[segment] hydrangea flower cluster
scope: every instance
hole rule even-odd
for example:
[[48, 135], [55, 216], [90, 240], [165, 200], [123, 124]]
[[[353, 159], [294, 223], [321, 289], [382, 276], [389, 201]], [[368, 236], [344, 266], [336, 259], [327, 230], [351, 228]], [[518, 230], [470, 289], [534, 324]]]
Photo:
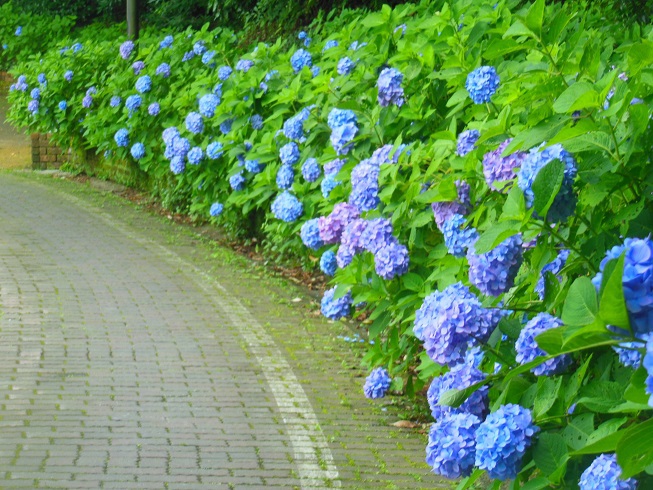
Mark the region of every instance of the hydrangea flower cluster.
[[219, 80], [224, 81], [226, 81], [231, 75], [233, 71], [234, 70], [230, 67], [225, 65], [226, 66], [221, 66], [218, 70], [218, 76]]
[[87, 109], [91, 107], [93, 103], [93, 97], [89, 95], [86, 95], [82, 100], [82, 107], [87, 108]]
[[[528, 322], [521, 331], [515, 345], [517, 353], [516, 359], [519, 364], [526, 364], [538, 357], [548, 356], [538, 345], [534, 337], [550, 329], [562, 326], [563, 322], [559, 319], [545, 312], [541, 312]], [[561, 373], [571, 364], [572, 360], [569, 355], [565, 354], [548, 360], [530, 370], [537, 376], [548, 376]]]
[[133, 158], [137, 160], [139, 160], [145, 156], [145, 146], [141, 143], [139, 142], [132, 145], [130, 152]]
[[301, 141], [304, 139], [304, 135], [303, 122], [309, 117], [310, 113], [310, 108], [304, 108], [298, 113], [285, 121], [282, 128], [283, 133], [288, 139], [293, 140]]
[[152, 83], [151, 79], [149, 75], [145, 75], [140, 77], [139, 78], [136, 82], [135, 86], [136, 90], [140, 93], [146, 93], [150, 91], [152, 87]]
[[506, 189], [506, 183], [512, 180], [517, 176], [516, 169], [520, 168], [527, 154], [523, 152], [516, 152], [502, 158], [502, 153], [513, 139], [508, 139], [500, 144], [498, 148], [485, 154], [483, 158], [483, 170], [486, 182], [490, 188], [504, 193]]
[[216, 53], [216, 52], [212, 50], [210, 51], [206, 51], [202, 56], [201, 60], [204, 65], [207, 65], [211, 67], [215, 67], [215, 63], [212, 63], [213, 58], [215, 57]]
[[357, 121], [357, 117], [353, 111], [334, 108], [330, 112], [327, 120], [328, 124], [332, 131], [330, 139], [333, 147], [339, 155], [347, 154], [353, 147], [352, 141], [358, 132]]
[[144, 62], [139, 60], [140, 61], [137, 61], [132, 64], [132, 68], [135, 75], [139, 75], [145, 68], [145, 64]]
[[362, 212], [369, 211], [377, 208], [380, 201], [378, 194], [379, 190], [379, 182], [378, 182], [380, 170], [378, 166], [368, 163], [364, 160], [357, 165], [352, 171], [351, 176], [351, 180], [352, 190], [349, 197], [349, 203], [357, 207]]
[[142, 104], [142, 98], [138, 95], [132, 95], [126, 98], [125, 107], [128, 109], [130, 117]]
[[328, 199], [331, 193], [341, 182], [336, 180], [334, 172], [330, 174], [326, 174], [321, 183], [321, 191], [324, 198]]
[[344, 76], [350, 74], [354, 69], [357, 64], [348, 57], [344, 57], [339, 60], [337, 67], [337, 73]]
[[481, 423], [476, 432], [476, 449], [475, 466], [486, 471], [491, 478], [502, 480], [514, 479], [517, 475], [521, 465], [521, 461], [527, 449], [531, 445], [533, 437], [540, 429], [533, 424], [532, 415], [530, 410], [515, 404], [508, 404], [502, 406], [495, 412], [488, 415], [485, 421]]
[[111, 97], [109, 105], [111, 106], [109, 107], [117, 107], [121, 104], [122, 100], [120, 96], [116, 95], [115, 95]]
[[383, 398], [391, 385], [391, 379], [387, 370], [382, 367], [376, 367], [369, 375], [366, 379], [364, 386], [364, 393], [367, 398], [374, 399]]
[[195, 112], [191, 112], [186, 116], [185, 123], [186, 129], [190, 132], [194, 134], [201, 134], [204, 129], [204, 125], [202, 117], [199, 113]]
[[160, 112], [160, 104], [157, 102], [152, 102], [148, 107], [148, 114], [152, 116], [157, 116]]
[[484, 294], [498, 296], [512, 287], [523, 258], [522, 237], [518, 234], [506, 239], [489, 252], [477, 255], [474, 250], [474, 245], [469, 246], [467, 257], [469, 264], [469, 281], [474, 285]]
[[389, 219], [381, 218], [374, 218], [376, 219], [369, 220], [365, 229], [361, 235], [360, 242], [361, 246], [366, 250], [374, 254], [378, 252], [387, 244], [394, 240], [392, 224]]
[[452, 367], [450, 371], [433, 379], [427, 393], [428, 402], [434, 419], [439, 420], [449, 414], [464, 413], [472, 414], [482, 419], [488, 411], [488, 392], [489, 388], [485, 386], [474, 392], [460, 407], [456, 408], [444, 405], [439, 405], [439, 401], [444, 393], [452, 389], [464, 389], [476, 383], [484, 380], [486, 375], [471, 364], [464, 362]]
[[475, 129], [470, 129], [462, 132], [459, 136], [457, 141], [457, 145], [456, 154], [460, 156], [464, 156], [471, 152], [474, 148], [476, 143], [480, 137], [480, 132]]
[[127, 40], [121, 44], [119, 49], [120, 55], [124, 60], [127, 60], [131, 55], [134, 49], [135, 45], [133, 41], [129, 40]]
[[129, 144], [129, 133], [127, 129], [122, 128], [117, 131], [114, 136], [114, 139], [116, 143], [119, 147], [127, 147]]
[[378, 93], [377, 100], [380, 106], [385, 107], [394, 104], [400, 107], [404, 104], [404, 91], [401, 85], [403, 78], [403, 74], [394, 68], [384, 68], [381, 72], [377, 81]]
[[335, 273], [337, 268], [337, 260], [336, 255], [333, 251], [329, 250], [324, 252], [320, 260], [320, 270], [325, 274], [332, 277]]
[[409, 264], [409, 253], [407, 248], [395, 240], [390, 240], [374, 254], [375, 270], [380, 277], [386, 280], [390, 280], [397, 276], [405, 274], [408, 270]]
[[276, 218], [286, 222], [292, 222], [297, 220], [303, 213], [303, 205], [296, 197], [287, 191], [284, 191], [276, 197], [272, 204], [271, 209]]
[[424, 342], [424, 348], [431, 359], [437, 363], [452, 366], [464, 360], [468, 346], [487, 339], [492, 325], [490, 312], [483, 307], [478, 299], [466, 286], [459, 282], [447, 287], [443, 292], [437, 291], [427, 296], [416, 314], [413, 330], [417, 338]]
[[240, 191], [244, 189], [246, 181], [242, 171], [232, 175], [229, 179], [230, 187], [235, 191]]
[[637, 480], [633, 478], [625, 479], [621, 479], [622, 469], [618, 464], [615, 454], [601, 454], [593, 460], [591, 464], [582, 474], [579, 481], [580, 490], [636, 490], [638, 485]]
[[72, 70], [67, 70], [64, 74], [64, 79], [69, 82], [72, 81], [74, 74]]
[[521, 163], [521, 167], [518, 173], [518, 187], [524, 191], [527, 207], [533, 206], [534, 196], [532, 186], [540, 170], [553, 160], [558, 159], [565, 165], [562, 185], [549, 210], [547, 217], [553, 222], [560, 222], [565, 220], [574, 213], [576, 205], [576, 197], [573, 191], [573, 182], [577, 173], [576, 163], [572, 155], [565, 150], [559, 143], [546, 148], [533, 148], [526, 156]]
[[456, 181], [458, 199], [454, 201], [435, 202], [431, 205], [437, 227], [442, 231], [443, 223], [457, 213], [464, 216], [468, 214], [470, 206], [470, 198], [469, 200], [470, 187], [468, 183], [464, 181]]
[[[553, 261], [545, 265], [542, 269], [537, 283], [535, 287], [535, 291], [541, 300], [543, 300], [545, 296], [545, 287], [546, 283], [545, 276], [547, 271], [555, 275], [559, 274], [559, 273], [564, 266], [568, 258], [570, 252], [566, 249], [561, 250]], [[559, 281], [562, 279], [558, 276], [557, 276]]]
[[322, 247], [324, 244], [320, 237], [317, 218], [314, 218], [307, 221], [301, 226], [300, 234], [303, 244], [312, 250], [316, 250]]
[[264, 125], [263, 121], [263, 117], [259, 114], [255, 114], [250, 117], [250, 123], [252, 127], [252, 129], [257, 130], [262, 130]]
[[290, 189], [294, 182], [294, 172], [293, 168], [289, 165], [281, 165], [277, 172], [276, 179], [276, 183], [279, 189]]
[[446, 415], [431, 426], [426, 449], [426, 461], [436, 474], [452, 479], [456, 479], [470, 474], [475, 464], [476, 450], [476, 433], [481, 422], [477, 416], [469, 413], [458, 413]]
[[194, 147], [189, 150], [189, 151], [187, 155], [187, 159], [190, 164], [194, 165], [198, 165], [202, 160], [204, 156], [202, 149], [199, 147]]
[[305, 66], [310, 68], [312, 65], [312, 59], [311, 54], [307, 51], [303, 49], [298, 49], [291, 57], [290, 62], [295, 74], [302, 70]]
[[28, 102], [28, 109], [32, 114], [36, 114], [39, 110], [40, 104], [39, 100], [33, 99]]
[[450, 254], [460, 258], [465, 256], [467, 250], [475, 243], [479, 236], [477, 231], [473, 228], [465, 228], [466, 222], [465, 217], [459, 214], [455, 214], [445, 221], [442, 226], [442, 231], [444, 238], [444, 242]]
[[301, 171], [303, 178], [308, 182], [315, 182], [319, 178], [321, 174], [321, 170], [316, 158], [310, 157], [302, 164]]
[[222, 203], [216, 202], [211, 205], [209, 213], [211, 217], [216, 217], [220, 215], [221, 215], [224, 210], [224, 206]]
[[327, 40], [322, 50], [322, 52], [324, 52], [330, 49], [338, 46], [339, 44], [337, 40]]
[[164, 78], [168, 78], [170, 76], [171, 70], [169, 64], [164, 62], [165, 63], [162, 63], [156, 68], [155, 73], [156, 75], [161, 76]]
[[164, 38], [160, 43], [160, 48], [163, 49], [171, 47], [173, 43], [174, 39], [172, 35], [168, 35], [164, 37]]
[[321, 301], [321, 313], [327, 318], [331, 320], [336, 320], [348, 316], [350, 312], [352, 304], [352, 295], [350, 290], [343, 296], [339, 298], [335, 298], [336, 287], [335, 287], [325, 292]]
[[236, 70], [241, 71], [244, 73], [248, 72], [254, 65], [254, 63], [252, 60], [242, 59], [236, 63]]
[[210, 143], [207, 147], [206, 153], [208, 158], [212, 160], [215, 160], [221, 157], [223, 153], [222, 151], [223, 147], [220, 142], [215, 141]]
[[319, 218], [318, 225], [320, 237], [325, 244], [333, 244], [339, 242], [343, 231], [347, 224], [355, 219], [359, 218], [359, 211], [352, 205], [345, 203], [337, 203], [334, 207], [329, 216]]
[[219, 126], [219, 128], [222, 134], [226, 135], [227, 134], [231, 131], [232, 125], [234, 120], [231, 118], [222, 122]]
[[481, 66], [468, 74], [465, 84], [465, 87], [474, 103], [479, 104], [490, 102], [492, 96], [496, 91], [499, 85], [500, 80], [495, 68], [491, 66]]
[[217, 107], [220, 103], [220, 97], [213, 93], [209, 93], [202, 96], [199, 100], [199, 113], [205, 117], [212, 118], [215, 114]]
[[58, 107], [61, 111], [65, 111], [67, 108], [67, 102], [64, 100], [59, 102]]
[[290, 166], [296, 163], [300, 158], [300, 153], [298, 145], [294, 142], [290, 142], [281, 147], [279, 154], [282, 164]]
[[254, 159], [256, 160], [245, 160], [245, 161], [244, 165], [247, 171], [256, 174], [260, 173], [263, 169], [263, 165], [261, 165], [258, 159]]

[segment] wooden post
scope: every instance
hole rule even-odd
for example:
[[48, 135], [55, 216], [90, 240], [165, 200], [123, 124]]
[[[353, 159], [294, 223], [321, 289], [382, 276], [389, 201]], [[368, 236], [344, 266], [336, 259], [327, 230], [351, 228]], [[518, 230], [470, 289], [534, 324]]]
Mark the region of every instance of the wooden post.
[[139, 29], [138, 6], [138, 0], [127, 0], [126, 4], [127, 28], [127, 32], [128, 38], [133, 41], [137, 41], [139, 36]]

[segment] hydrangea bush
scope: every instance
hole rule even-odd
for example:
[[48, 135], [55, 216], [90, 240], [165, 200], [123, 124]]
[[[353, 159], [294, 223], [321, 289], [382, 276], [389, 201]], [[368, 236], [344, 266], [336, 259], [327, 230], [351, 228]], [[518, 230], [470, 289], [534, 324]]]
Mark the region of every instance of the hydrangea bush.
[[[615, 28], [592, 13], [579, 13], [560, 3], [501, 1], [432, 0], [363, 15], [351, 13], [307, 31], [304, 37], [246, 46], [227, 29], [163, 33], [144, 30], [137, 50], [126, 52], [118, 35], [102, 37], [107, 41], [67, 40], [39, 57], [16, 65], [10, 97], [12, 122], [35, 131], [52, 132], [56, 141], [77, 150], [85, 149], [144, 174], [143, 184], [165, 204], [211, 220], [239, 235], [262, 237], [266, 251], [293, 257], [329, 276], [331, 283], [319, 306], [327, 319], [363, 318], [371, 340], [364, 361], [373, 373], [363, 391], [372, 399], [388, 391], [427, 398], [435, 421], [426, 445], [426, 461], [439, 476], [463, 479], [459, 488], [470, 488], [484, 472], [498, 482], [514, 479], [513, 488], [594, 487], [603, 477], [647, 488], [653, 468], [653, 431], [649, 416], [653, 401], [653, 308], [652, 183], [653, 27]], [[1, 31], [6, 43], [15, 38], [16, 24]]]

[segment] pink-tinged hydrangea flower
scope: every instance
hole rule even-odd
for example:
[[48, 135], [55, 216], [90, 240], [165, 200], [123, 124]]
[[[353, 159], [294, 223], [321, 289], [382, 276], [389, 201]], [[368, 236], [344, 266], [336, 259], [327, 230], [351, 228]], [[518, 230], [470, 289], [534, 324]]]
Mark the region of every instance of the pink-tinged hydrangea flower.
[[499, 85], [500, 80], [495, 68], [490, 66], [482, 66], [469, 73], [466, 80], [465, 87], [474, 103], [479, 104], [490, 102], [492, 96], [496, 91]]
[[485, 341], [491, 332], [491, 315], [481, 304], [477, 297], [465, 286], [461, 282], [448, 286], [443, 292], [437, 291], [426, 297], [421, 307], [417, 312], [413, 330], [417, 338], [423, 341], [426, 352], [433, 361], [439, 364], [445, 364], [452, 366], [462, 361], [469, 346], [476, 343]]
[[469, 246], [467, 257], [469, 264], [469, 281], [474, 285], [484, 294], [498, 296], [512, 287], [523, 258], [522, 240], [520, 235], [515, 235], [506, 239], [489, 252], [477, 255], [474, 249], [474, 245]]
[[127, 60], [131, 55], [134, 49], [135, 45], [133, 41], [129, 40], [123, 42], [120, 47], [119, 49], [120, 55], [124, 60]]
[[481, 422], [479, 418], [474, 415], [466, 413], [458, 413], [456, 414], [447, 414], [432, 425], [429, 432], [428, 443], [426, 447], [426, 463], [432, 467], [434, 473], [450, 479], [456, 479], [470, 474], [475, 463], [476, 443], [476, 433]]
[[313, 250], [316, 250], [322, 247], [324, 244], [320, 237], [319, 232], [318, 223], [318, 219], [314, 218], [305, 222], [302, 226], [300, 232], [301, 239], [305, 246]]
[[407, 248], [395, 240], [390, 240], [374, 254], [375, 270], [380, 277], [386, 280], [390, 280], [397, 276], [403, 275], [408, 271], [409, 265], [409, 254]]
[[442, 227], [445, 221], [454, 215], [459, 214], [464, 216], [468, 214], [470, 206], [469, 194], [470, 192], [470, 187], [467, 182], [458, 180], [455, 184], [457, 188], [458, 198], [456, 201], [451, 201], [435, 202], [431, 205], [437, 227], [442, 231]]
[[366, 379], [364, 386], [364, 393], [367, 398], [374, 399], [383, 398], [386, 394], [391, 384], [391, 379], [387, 370], [382, 367], [376, 367]]
[[579, 481], [580, 490], [636, 490], [638, 486], [637, 480], [633, 478], [629, 478], [625, 480], [621, 478], [622, 470], [618, 463], [615, 454], [601, 454], [593, 460], [591, 464], [582, 474]]
[[381, 72], [377, 81], [378, 93], [377, 100], [380, 106], [385, 107], [391, 104], [394, 104], [400, 107], [404, 104], [404, 92], [401, 86], [403, 79], [403, 74], [394, 68], [384, 68]]
[[486, 182], [489, 187], [500, 192], [505, 192], [507, 182], [514, 180], [517, 176], [516, 169], [520, 168], [527, 155], [525, 152], [516, 152], [502, 158], [502, 153], [513, 139], [508, 139], [500, 144], [498, 148], [485, 154], [483, 158], [483, 170]]
[[547, 217], [551, 222], [560, 222], [565, 220], [574, 213], [576, 205], [576, 196], [573, 191], [573, 182], [577, 174], [576, 163], [572, 155], [565, 150], [559, 143], [543, 149], [538, 148], [532, 149], [521, 162], [521, 167], [518, 173], [518, 187], [524, 191], [527, 206], [532, 207], [534, 200], [534, 194], [532, 186], [540, 170], [553, 160], [560, 160], [565, 166], [562, 184], [548, 212]]
[[540, 430], [534, 425], [532, 415], [530, 410], [515, 404], [508, 404], [502, 406], [495, 412], [488, 415], [485, 421], [481, 423], [476, 432], [476, 448], [475, 465], [479, 468], [486, 471], [491, 478], [502, 480], [514, 479], [520, 471], [523, 456], [532, 443], [533, 436]]
[[479, 236], [476, 230], [472, 227], [469, 228], [465, 227], [466, 223], [465, 217], [459, 214], [455, 214], [445, 221], [442, 226], [442, 230], [445, 245], [450, 253], [456, 257], [464, 257], [468, 248], [472, 246], [477, 240]]
[[361, 246], [366, 250], [374, 254], [375, 254], [394, 239], [392, 225], [390, 219], [381, 218], [377, 218], [368, 221], [365, 229], [361, 235], [360, 242]]
[[471, 394], [463, 404], [456, 408], [439, 404], [443, 394], [452, 389], [462, 390], [482, 381], [486, 378], [485, 374], [471, 364], [465, 363], [461, 363], [452, 367], [450, 371], [433, 379], [427, 393], [428, 402], [434, 419], [439, 420], [449, 414], [466, 413], [472, 414], [482, 419], [488, 411], [488, 386], [484, 386]]
[[321, 312], [327, 319], [336, 320], [348, 316], [351, 310], [352, 302], [352, 295], [350, 290], [347, 294], [339, 298], [334, 298], [336, 289], [335, 287], [325, 292], [321, 302]]
[[464, 131], [460, 134], [458, 138], [457, 145], [456, 154], [460, 156], [464, 156], [471, 152], [474, 148], [477, 141], [480, 137], [480, 131], [474, 129]]
[[[523, 365], [535, 360], [535, 358], [547, 356], [547, 353], [538, 346], [535, 337], [544, 332], [550, 329], [562, 326], [563, 322], [559, 319], [545, 312], [541, 312], [529, 321], [521, 331], [517, 340], [515, 346], [517, 352], [516, 361]], [[570, 365], [572, 360], [569, 355], [565, 354], [548, 360], [542, 364], [531, 369], [534, 374], [538, 376], [548, 376], [561, 373]]]
[[287, 191], [284, 191], [276, 197], [272, 204], [271, 208], [272, 212], [276, 218], [286, 222], [295, 222], [303, 213], [303, 205], [295, 196]]
[[347, 224], [360, 216], [359, 211], [354, 207], [346, 203], [337, 203], [334, 207], [329, 216], [319, 218], [318, 225], [321, 239], [327, 244], [338, 243]]
[[337, 260], [336, 255], [332, 250], [328, 250], [321, 256], [320, 263], [320, 270], [325, 274], [332, 277], [335, 273], [337, 268]]

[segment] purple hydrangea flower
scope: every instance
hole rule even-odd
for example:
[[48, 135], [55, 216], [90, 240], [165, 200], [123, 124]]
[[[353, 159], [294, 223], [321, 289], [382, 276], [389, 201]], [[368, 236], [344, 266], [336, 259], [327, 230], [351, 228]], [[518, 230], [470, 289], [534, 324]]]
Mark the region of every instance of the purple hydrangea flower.
[[87, 108], [87, 109], [91, 107], [93, 103], [93, 97], [89, 95], [86, 95], [82, 100], [82, 107]]
[[362, 247], [366, 250], [374, 254], [378, 252], [389, 243], [395, 240], [392, 234], [393, 230], [391, 222], [389, 219], [381, 218], [377, 218], [368, 221], [367, 225], [364, 231], [361, 235], [360, 242]]
[[133, 41], [129, 40], [123, 42], [120, 47], [119, 49], [120, 55], [124, 60], [127, 60], [131, 55], [134, 49], [135, 45]]
[[276, 177], [276, 181], [278, 188], [283, 189], [290, 189], [294, 182], [294, 172], [293, 168], [289, 165], [282, 165], [278, 170]]
[[484, 386], [473, 393], [457, 408], [439, 404], [443, 394], [452, 389], [462, 390], [484, 380], [487, 376], [477, 368], [470, 364], [464, 362], [453, 366], [450, 371], [433, 379], [427, 393], [428, 402], [434, 419], [439, 420], [448, 415], [453, 414], [466, 413], [471, 414], [483, 419], [488, 411], [488, 386]]
[[38, 112], [40, 104], [38, 100], [33, 99], [28, 102], [28, 109], [31, 113], [35, 115]]
[[187, 116], [185, 120], [185, 125], [188, 131], [194, 134], [198, 134], [202, 133], [204, 129], [204, 125], [202, 117], [199, 113], [195, 112], [190, 112]]
[[162, 63], [155, 69], [155, 74], [163, 77], [164, 78], [168, 78], [170, 75], [171, 71], [170, 67], [168, 63]]
[[69, 82], [72, 81], [74, 74], [72, 70], [67, 70], [64, 74], [64, 79]]
[[380, 201], [378, 194], [379, 186], [378, 180], [380, 171], [378, 166], [368, 163], [364, 160], [357, 165], [352, 171], [351, 176], [351, 181], [352, 189], [349, 199], [350, 204], [354, 205], [362, 212], [376, 209]]
[[218, 159], [223, 153], [222, 151], [223, 147], [221, 143], [216, 141], [211, 143], [207, 146], [207, 148], [206, 153], [208, 158], [212, 160]]
[[127, 129], [122, 128], [117, 131], [114, 136], [114, 139], [116, 143], [119, 147], [127, 147], [129, 144], [129, 133]]
[[308, 158], [302, 165], [301, 169], [302, 175], [307, 182], [314, 182], [320, 177], [321, 173], [320, 166], [315, 158]]
[[495, 68], [490, 66], [481, 66], [468, 74], [465, 84], [465, 87], [474, 103], [479, 104], [490, 102], [492, 96], [496, 91], [499, 85], [500, 80]]
[[472, 227], [466, 228], [466, 221], [465, 217], [459, 214], [455, 214], [445, 221], [442, 226], [442, 231], [444, 238], [444, 242], [450, 254], [460, 258], [465, 256], [466, 252], [477, 240], [479, 236], [476, 230]]
[[295, 222], [303, 213], [303, 205], [295, 196], [287, 191], [284, 191], [276, 197], [272, 204], [271, 208], [273, 213], [276, 218], [286, 222]]
[[483, 170], [486, 181], [489, 187], [495, 190], [505, 192], [506, 187], [506, 183], [512, 180], [517, 176], [516, 171], [521, 165], [527, 154], [523, 152], [516, 152], [502, 158], [502, 153], [513, 139], [508, 139], [500, 144], [498, 148], [485, 154], [483, 158]]
[[355, 255], [352, 250], [345, 246], [341, 245], [337, 250], [336, 259], [337, 266], [340, 268], [344, 268], [348, 266], [352, 261]]
[[354, 69], [357, 64], [347, 57], [342, 57], [339, 61], [337, 65], [337, 71], [339, 75], [347, 75], [351, 73]]
[[319, 232], [318, 223], [318, 219], [314, 218], [305, 222], [302, 226], [300, 232], [300, 236], [304, 245], [313, 250], [316, 250], [322, 247], [324, 244], [320, 237]]
[[559, 222], [565, 220], [574, 213], [576, 205], [576, 197], [573, 191], [573, 182], [577, 172], [576, 163], [572, 155], [565, 150], [560, 144], [556, 144], [542, 150], [538, 148], [532, 149], [521, 162], [521, 167], [518, 173], [518, 187], [524, 191], [527, 207], [533, 206], [534, 196], [532, 186], [540, 170], [553, 160], [558, 159], [565, 165], [562, 185], [549, 210], [547, 216], [552, 222]]
[[117, 107], [121, 104], [122, 100], [120, 96], [115, 95], [111, 97], [109, 105], [111, 106], [109, 107]]
[[132, 64], [132, 68], [135, 75], [139, 75], [145, 68], [145, 63], [142, 61], [137, 61]]
[[384, 68], [381, 72], [377, 81], [378, 93], [377, 100], [380, 106], [385, 107], [391, 104], [394, 104], [400, 107], [404, 104], [404, 92], [401, 86], [403, 79], [403, 74], [394, 68]]
[[235, 69], [244, 73], [248, 72], [254, 65], [254, 62], [250, 60], [244, 59], [242, 59], [237, 62]]
[[327, 319], [336, 320], [348, 316], [350, 312], [352, 304], [352, 296], [351, 291], [348, 291], [346, 295], [336, 299], [334, 298], [336, 287], [335, 287], [325, 292], [321, 301], [321, 312]]
[[340, 203], [335, 205], [330, 215], [326, 217], [320, 217], [318, 221], [318, 226], [321, 238], [325, 244], [332, 244], [340, 241], [342, 233], [349, 222], [355, 219], [359, 218], [359, 211], [354, 207], [346, 203]]
[[151, 79], [149, 75], [145, 75], [140, 77], [139, 78], [136, 82], [135, 86], [136, 90], [140, 93], [146, 93], [150, 91], [152, 87], [152, 83]]
[[475, 415], [464, 413], [446, 415], [431, 426], [426, 449], [426, 461], [436, 474], [452, 479], [456, 479], [470, 474], [475, 463], [476, 443], [475, 436], [481, 422]]
[[357, 218], [350, 221], [344, 228], [341, 235], [341, 245], [350, 250], [354, 255], [365, 250], [361, 238], [366, 229], [369, 222], [361, 218]]
[[134, 144], [131, 148], [130, 152], [133, 158], [137, 160], [139, 160], [145, 156], [145, 146], [141, 143], [139, 142]]
[[470, 187], [467, 182], [458, 180], [456, 184], [458, 195], [458, 200], [454, 201], [440, 202], [435, 202], [431, 205], [437, 227], [442, 231], [442, 227], [445, 221], [452, 217], [453, 215], [458, 214], [465, 216], [468, 212], [470, 207], [470, 202], [469, 197]]
[[300, 158], [300, 153], [299, 148], [295, 142], [291, 142], [286, 144], [280, 149], [279, 154], [281, 161], [283, 165], [292, 165], [297, 162]]
[[189, 150], [189, 151], [187, 155], [187, 159], [189, 163], [193, 165], [197, 165], [200, 163], [204, 156], [202, 149], [199, 147], [194, 147]]
[[467, 254], [469, 265], [469, 281], [474, 285], [484, 294], [498, 296], [512, 287], [523, 258], [522, 240], [520, 235], [515, 235], [506, 239], [487, 253], [477, 255], [474, 250], [474, 245], [470, 245]]
[[391, 384], [391, 379], [387, 370], [382, 367], [376, 367], [369, 375], [366, 379], [364, 386], [364, 393], [367, 398], [372, 399], [384, 398]]
[[337, 268], [337, 261], [336, 254], [332, 251], [328, 250], [321, 256], [320, 263], [320, 270], [325, 274], [332, 277], [335, 273]]
[[593, 460], [591, 464], [582, 474], [579, 481], [580, 490], [636, 490], [638, 486], [637, 480], [633, 478], [629, 478], [625, 480], [621, 478], [622, 470], [618, 463], [615, 454], [601, 454]]
[[462, 132], [458, 137], [456, 153], [460, 156], [464, 156], [471, 152], [474, 148], [476, 143], [480, 137], [480, 132], [475, 129], [470, 129]]
[[[516, 359], [519, 364], [526, 364], [538, 357], [548, 356], [538, 345], [534, 337], [550, 329], [562, 326], [563, 322], [559, 319], [545, 312], [541, 312], [529, 321], [521, 331], [515, 345], [517, 353]], [[570, 365], [572, 360], [569, 355], [565, 354], [549, 360], [531, 369], [534, 374], [538, 376], [548, 376], [561, 373]]]
[[298, 49], [291, 57], [290, 62], [293, 69], [296, 73], [302, 70], [304, 66], [311, 67], [312, 65], [312, 58], [309, 52], [303, 49]]
[[403, 245], [392, 239], [382, 247], [374, 254], [375, 270], [380, 277], [386, 280], [390, 280], [397, 276], [405, 274], [408, 270], [409, 264], [409, 254], [407, 248]]
[[152, 102], [148, 107], [148, 114], [152, 116], [157, 116], [160, 112], [160, 104], [157, 102]]
[[[545, 276], [546, 272], [550, 272], [556, 276], [564, 266], [570, 253], [568, 249], [562, 249], [552, 262], [546, 264], [542, 269], [537, 283], [535, 287], [535, 291], [541, 300], [543, 300], [545, 296], [545, 284], [546, 286]], [[557, 275], [558, 281], [562, 279]]]
[[520, 470], [521, 462], [527, 448], [531, 445], [533, 437], [540, 429], [533, 424], [532, 414], [530, 410], [515, 404], [508, 404], [502, 406], [495, 412], [488, 415], [485, 421], [481, 423], [476, 432], [476, 448], [475, 465], [479, 468], [486, 471], [491, 478], [502, 480], [514, 479]]
[[346, 164], [346, 159], [334, 159], [324, 164], [324, 171], [325, 175], [336, 175], [342, 168]]

